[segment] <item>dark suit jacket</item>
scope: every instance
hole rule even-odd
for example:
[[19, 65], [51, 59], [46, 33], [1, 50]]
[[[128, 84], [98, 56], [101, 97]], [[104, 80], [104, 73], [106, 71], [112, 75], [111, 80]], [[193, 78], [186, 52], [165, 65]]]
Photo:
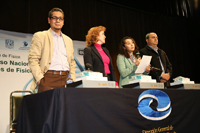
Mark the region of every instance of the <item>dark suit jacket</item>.
[[[84, 61], [85, 67], [87, 63], [91, 64], [93, 68], [93, 71], [96, 72], [100, 72], [104, 74], [102, 75], [105, 75], [104, 64], [101, 56], [97, 50], [94, 45], [92, 45], [90, 46], [85, 48], [84, 51]], [[109, 68], [110, 70], [110, 80], [113, 81], [117, 81], [115, 72], [113, 66], [111, 57], [108, 50], [104, 47], [102, 47], [102, 48], [109, 58], [110, 60]]]
[[[147, 45], [142, 49], [140, 51], [141, 56], [146, 55], [151, 55], [152, 57], [150, 65], [151, 63], [151, 67], [155, 67], [160, 69], [161, 70], [162, 70], [161, 65], [159, 60], [159, 56], [160, 56], [164, 69], [165, 73], [170, 73], [170, 78], [172, 75], [172, 67], [171, 63], [170, 63], [168, 58], [166, 54], [162, 49], [158, 48], [158, 53], [157, 53], [151, 48]], [[150, 71], [149, 75], [151, 75], [153, 79], [157, 79], [157, 75], [155, 70], [151, 71]], [[170, 85], [170, 81], [169, 81], [165, 84], [168, 86]]]

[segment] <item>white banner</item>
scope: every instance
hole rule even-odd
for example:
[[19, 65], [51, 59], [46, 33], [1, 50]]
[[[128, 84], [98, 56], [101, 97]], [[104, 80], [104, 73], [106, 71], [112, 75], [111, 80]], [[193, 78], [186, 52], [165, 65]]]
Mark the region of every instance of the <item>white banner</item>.
[[[33, 79], [32, 75], [28, 66], [28, 54], [33, 34], [29, 34], [0, 30], [0, 91], [1, 89], [0, 98], [1, 111], [0, 114], [0, 133], [8, 133], [10, 128], [9, 124], [10, 116], [10, 94], [12, 91], [21, 90], [30, 90], [30, 86]], [[85, 69], [84, 67], [83, 58], [83, 50], [86, 45], [86, 43], [82, 41], [73, 41], [74, 47], [74, 55], [77, 66], [76, 67], [76, 74], [79, 73]]]

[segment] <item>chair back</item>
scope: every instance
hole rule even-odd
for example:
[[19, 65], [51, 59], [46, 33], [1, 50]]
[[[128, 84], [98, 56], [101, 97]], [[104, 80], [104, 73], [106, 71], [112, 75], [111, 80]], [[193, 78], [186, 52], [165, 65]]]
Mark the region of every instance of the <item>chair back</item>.
[[[17, 120], [18, 115], [21, 103], [24, 95], [26, 93], [32, 94], [32, 91], [13, 91], [12, 93], [11, 91], [10, 98], [10, 132], [15, 132], [16, 128]], [[14, 95], [16, 94], [18, 93], [18, 95]], [[22, 94], [23, 92], [24, 94]]]

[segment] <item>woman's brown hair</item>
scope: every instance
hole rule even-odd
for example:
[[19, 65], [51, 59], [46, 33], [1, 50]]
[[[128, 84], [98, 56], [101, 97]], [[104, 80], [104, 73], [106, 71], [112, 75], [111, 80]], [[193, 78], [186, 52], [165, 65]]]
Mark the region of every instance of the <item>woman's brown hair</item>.
[[136, 43], [134, 39], [131, 37], [127, 36], [123, 38], [122, 38], [119, 48], [119, 52], [120, 54], [126, 56], [124, 57], [130, 58], [130, 56], [128, 52], [125, 48], [125, 40], [127, 39], [131, 39], [135, 46], [135, 51], [134, 49], [133, 54], [136, 58], [136, 53], [139, 49], [139, 48]]

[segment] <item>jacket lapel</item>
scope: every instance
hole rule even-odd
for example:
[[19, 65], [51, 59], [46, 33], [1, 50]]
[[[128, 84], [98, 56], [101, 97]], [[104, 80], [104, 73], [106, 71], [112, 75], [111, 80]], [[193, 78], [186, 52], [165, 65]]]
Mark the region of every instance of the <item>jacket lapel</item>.
[[[159, 54], [156, 52], [151, 48], [147, 45], [146, 46], [147, 50], [150, 51], [155, 52], [153, 53]], [[151, 55], [150, 52], [149, 55]]]
[[[162, 64], [164, 62], [162, 60], [164, 59], [162, 59], [160, 49], [158, 47], [158, 53], [156, 52], [151, 48], [147, 45], [148, 46], [146, 46], [148, 50], [153, 52], [157, 54], [160, 58], [160, 59], [158, 60], [160, 60], [161, 59]], [[157, 65], [160, 66], [158, 68], [162, 69], [160, 62], [160, 61], [159, 62]], [[149, 55], [151, 55], [150, 53]], [[164, 66], [164, 64], [162, 65]], [[164, 69], [165, 69], [166, 68], [164, 68]]]
[[48, 34], [49, 42], [50, 42], [49, 45], [49, 49], [51, 50], [50, 53], [50, 59], [52, 59], [53, 55], [53, 47], [54, 49], [53, 40], [53, 36], [50, 28], [47, 33]]
[[158, 52], [163, 66], [164, 70], [165, 72], [166, 70], [166, 66], [165, 68], [166, 65], [164, 61], [163, 56], [160, 49], [158, 47]]
[[110, 59], [111, 61], [111, 58], [107, 49], [103, 47], [102, 48], [103, 50]]
[[131, 65], [133, 63], [130, 58], [126, 58]]
[[71, 51], [70, 47], [68, 47], [69, 42], [66, 37], [65, 38], [62, 33], [62, 36], [62, 37], [64, 41], [66, 49], [67, 57], [68, 63], [70, 63], [70, 56], [71, 54], [70, 55]]
[[[95, 54], [101, 59], [101, 60], [103, 64], [103, 60], [101, 56], [97, 50], [94, 45], [91, 45], [91, 47]], [[104, 52], [105, 52], [105, 51], [104, 50]]]

